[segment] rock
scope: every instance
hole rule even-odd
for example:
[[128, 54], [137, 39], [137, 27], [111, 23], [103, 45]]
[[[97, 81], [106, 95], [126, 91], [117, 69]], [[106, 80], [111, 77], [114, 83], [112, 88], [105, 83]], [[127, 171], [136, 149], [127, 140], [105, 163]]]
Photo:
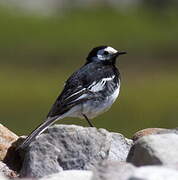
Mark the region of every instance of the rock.
[[111, 133], [112, 137], [111, 146], [110, 145], [109, 155], [107, 159], [109, 160], [122, 161], [126, 161], [128, 154], [133, 143], [132, 140], [125, 138], [122, 134], [116, 133]]
[[67, 170], [65, 171], [64, 171], [51, 175], [41, 178], [40, 180], [73, 180], [71, 179], [78, 180], [91, 180], [91, 179], [93, 175], [92, 171], [80, 170]]
[[178, 128], [173, 128], [175, 129], [164, 129], [160, 131], [157, 132], [157, 134], [171, 134], [169, 133], [173, 134], [171, 133], [178, 134]]
[[161, 166], [148, 166], [136, 167], [128, 163], [124, 162], [110, 161], [112, 162], [106, 161], [102, 163], [94, 170], [94, 172], [92, 180], [177, 180], [178, 178], [178, 172], [175, 170]]
[[136, 168], [134, 172], [130, 178], [127, 180], [178, 180], [178, 172], [175, 170], [171, 169], [161, 166], [142, 166], [144, 167]]
[[164, 131], [168, 129], [160, 128], [146, 128], [148, 129], [144, 129], [139, 131], [134, 134], [132, 138], [133, 140], [134, 141], [135, 141], [144, 136], [146, 136], [159, 133], [162, 132], [166, 132]]
[[4, 159], [6, 156], [8, 150], [12, 143], [18, 139], [18, 136], [9, 130], [1, 124], [0, 125], [0, 161], [4, 160]]
[[132, 138], [133, 140], [134, 141], [135, 141], [144, 136], [152, 135], [157, 134], [166, 134], [173, 133], [178, 134], [178, 130], [177, 128], [173, 129], [158, 128], [146, 128], [148, 129], [144, 129], [139, 131], [134, 134]]
[[178, 162], [178, 135], [169, 133], [170, 134], [161, 134], [145, 136], [137, 140], [133, 146], [132, 145], [131, 151], [130, 151], [128, 156], [127, 161], [132, 163], [137, 166], [148, 165], [164, 165], [177, 164]]
[[8, 178], [7, 178], [2, 174], [0, 172], [0, 180], [8, 180]]
[[99, 164], [97, 168], [94, 170], [94, 174], [92, 180], [125, 180], [129, 179], [129, 178], [133, 173], [136, 167], [130, 164], [125, 162], [111, 161], [103, 161], [103, 162]]
[[[0, 173], [10, 178], [14, 178], [18, 176], [17, 175], [13, 170], [9, 169], [9, 167], [1, 161], [0, 162]], [[1, 177], [0, 179], [1, 180]]]
[[20, 173], [22, 177], [42, 177], [53, 173], [57, 173], [63, 170], [73, 170], [71, 169], [80, 170], [89, 170], [96, 166], [100, 162], [106, 159], [113, 159], [121, 161], [125, 161], [130, 147], [132, 142], [130, 141], [120, 134], [114, 133], [110, 133], [104, 129], [89, 128], [85, 128], [80, 126], [70, 125], [56, 125], [48, 128], [47, 132], [42, 134], [27, 148], [22, 168]]
[[[17, 155], [15, 151], [15, 147], [13, 147], [13, 145], [16, 141], [18, 138], [18, 136], [12, 132], [2, 125], [0, 123], [0, 159], [1, 165], [4, 167], [0, 170], [2, 173], [2, 170], [4, 174], [10, 177], [15, 177], [17, 176], [15, 171], [19, 169], [20, 167], [19, 160]], [[3, 162], [3, 163], [1, 162], [2, 160]], [[4, 163], [6, 164], [3, 164]]]
[[89, 169], [99, 161], [107, 158], [111, 139], [111, 135], [107, 131], [102, 129], [98, 130], [95, 128], [84, 128], [79, 126], [71, 125], [70, 126], [64, 125], [56, 125], [49, 128], [47, 133], [40, 135], [37, 140], [32, 143], [27, 150], [27, 153], [25, 154], [25, 158], [21, 172], [21, 175], [26, 177], [40, 177], [65, 170], [76, 169]]

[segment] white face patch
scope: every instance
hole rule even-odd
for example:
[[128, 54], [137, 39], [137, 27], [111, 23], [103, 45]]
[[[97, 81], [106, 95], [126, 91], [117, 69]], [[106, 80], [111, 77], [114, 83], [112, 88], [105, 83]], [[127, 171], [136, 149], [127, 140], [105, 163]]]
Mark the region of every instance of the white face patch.
[[107, 60], [111, 59], [111, 56], [119, 51], [117, 51], [117, 50], [109, 46], [104, 49], [99, 50], [97, 54], [97, 58], [100, 60]]
[[109, 46], [108, 47], [104, 49], [106, 51], [110, 53], [111, 54], [113, 54], [119, 52], [115, 49]]

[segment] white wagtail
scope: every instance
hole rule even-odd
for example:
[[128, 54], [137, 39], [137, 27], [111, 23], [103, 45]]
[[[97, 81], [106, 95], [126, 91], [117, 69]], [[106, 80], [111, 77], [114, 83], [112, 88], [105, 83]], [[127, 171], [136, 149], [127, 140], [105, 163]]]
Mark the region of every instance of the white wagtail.
[[66, 82], [64, 88], [62, 92], [58, 97], [48, 114], [46, 120], [33, 131], [18, 148], [25, 148], [34, 140], [36, 136], [40, 134], [47, 128], [56, 121], [63, 118], [68, 117], [77, 117], [86, 119], [90, 126], [94, 127], [89, 119], [91, 119], [95, 117], [101, 113], [109, 109], [119, 95], [120, 85], [120, 74], [118, 70], [115, 65], [116, 59], [119, 55], [126, 54], [126, 52], [120, 52], [109, 46], [100, 46], [91, 50], [88, 56], [85, 64], [78, 70], [72, 74]]

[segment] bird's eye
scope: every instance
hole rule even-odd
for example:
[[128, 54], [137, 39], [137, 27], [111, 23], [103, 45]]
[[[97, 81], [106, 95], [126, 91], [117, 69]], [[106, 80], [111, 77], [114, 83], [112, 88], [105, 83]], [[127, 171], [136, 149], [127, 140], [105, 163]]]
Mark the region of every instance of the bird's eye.
[[107, 55], [110, 53], [108, 51], [103, 51], [105, 52], [102, 54]]

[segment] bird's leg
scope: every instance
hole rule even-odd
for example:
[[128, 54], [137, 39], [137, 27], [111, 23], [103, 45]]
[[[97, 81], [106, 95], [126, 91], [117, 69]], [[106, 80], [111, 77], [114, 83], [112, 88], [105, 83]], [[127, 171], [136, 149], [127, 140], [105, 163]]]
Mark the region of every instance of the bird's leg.
[[88, 118], [85, 114], [82, 114], [90, 126], [90, 127], [94, 127], [90, 120]]

